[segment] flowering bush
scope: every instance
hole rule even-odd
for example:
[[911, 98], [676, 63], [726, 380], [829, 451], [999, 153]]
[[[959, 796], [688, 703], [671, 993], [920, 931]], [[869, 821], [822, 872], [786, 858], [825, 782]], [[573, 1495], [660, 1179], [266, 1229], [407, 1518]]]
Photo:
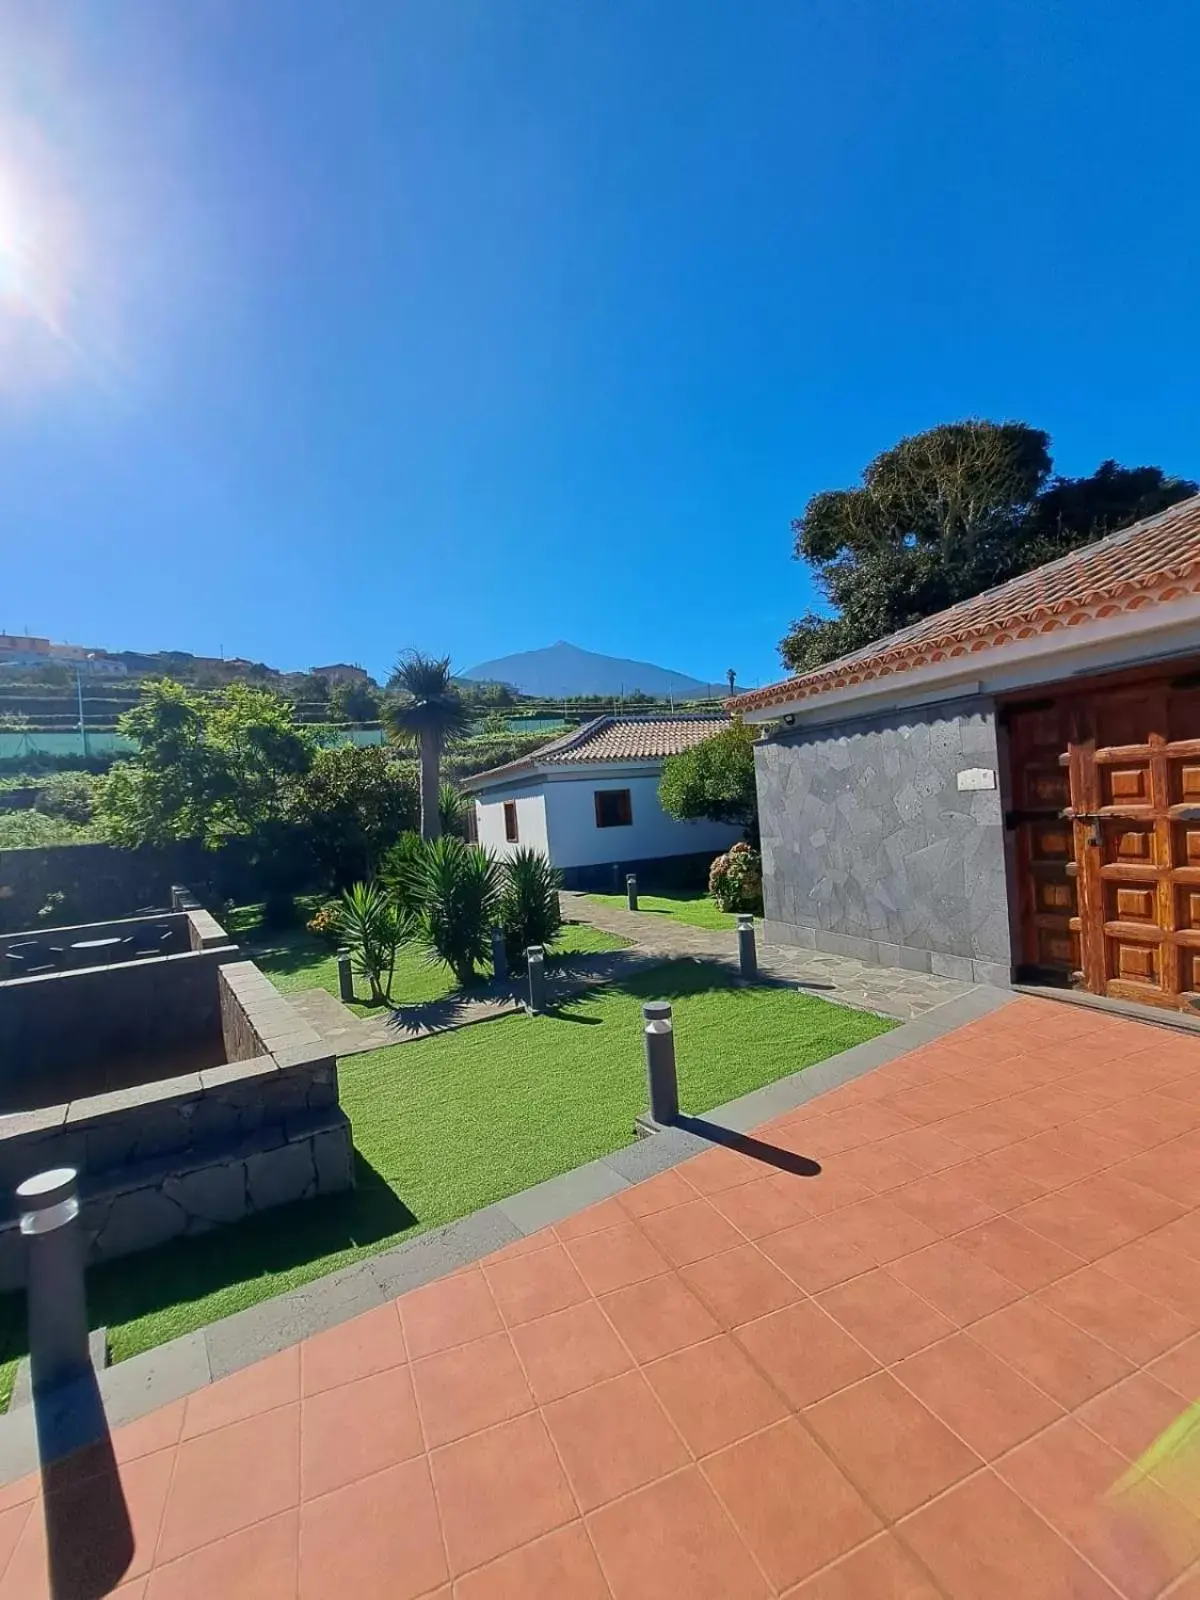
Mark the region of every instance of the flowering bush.
[[340, 909], [336, 903], [329, 902], [319, 908], [306, 925], [309, 932], [330, 943], [334, 943], [341, 932], [341, 924]]
[[742, 842], [732, 846], [728, 853], [715, 858], [710, 868], [709, 893], [720, 910], [730, 912], [762, 912], [762, 865], [760, 853], [747, 843]]

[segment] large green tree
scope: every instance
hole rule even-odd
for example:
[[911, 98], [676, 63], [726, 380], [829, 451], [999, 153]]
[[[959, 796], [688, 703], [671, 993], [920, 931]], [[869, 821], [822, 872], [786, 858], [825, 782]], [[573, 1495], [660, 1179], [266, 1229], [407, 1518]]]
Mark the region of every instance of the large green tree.
[[683, 821], [704, 819], [740, 825], [753, 835], [757, 830], [757, 801], [753, 750], [756, 734], [737, 719], [706, 740], [664, 761], [658, 792], [661, 805], [669, 815]]
[[796, 557], [810, 563], [834, 615], [811, 611], [794, 623], [779, 647], [785, 665], [796, 672], [809, 670], [1182, 500], [1197, 491], [1196, 483], [1168, 476], [1157, 466], [1126, 468], [1109, 459], [1087, 478], [1054, 476], [1049, 435], [1023, 423], [970, 420], [939, 426], [904, 439], [868, 464], [857, 487], [816, 493], [793, 525]]
[[452, 682], [449, 657], [433, 658], [412, 650], [399, 658], [388, 686], [389, 698], [384, 708], [384, 722], [393, 740], [417, 744], [419, 765], [420, 829], [423, 838], [431, 840], [440, 836], [439, 796], [441, 755], [448, 739], [465, 733], [471, 722], [471, 712]]
[[307, 829], [314, 854], [338, 887], [344, 888], [356, 880], [373, 878], [380, 855], [397, 840], [401, 833], [415, 829], [418, 821], [418, 794], [412, 762], [402, 763], [380, 746], [364, 747], [347, 744], [319, 750], [309, 771], [296, 783], [290, 814]]

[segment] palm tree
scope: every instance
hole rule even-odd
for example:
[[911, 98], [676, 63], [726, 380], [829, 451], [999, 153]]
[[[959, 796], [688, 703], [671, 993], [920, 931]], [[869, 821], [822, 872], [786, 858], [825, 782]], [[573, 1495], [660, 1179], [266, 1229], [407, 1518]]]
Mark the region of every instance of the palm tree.
[[735, 691], [736, 673], [736, 669], [731, 667], [726, 670], [726, 675], [728, 682], [730, 695], [733, 695]]
[[389, 687], [395, 695], [385, 708], [384, 721], [393, 740], [418, 744], [420, 777], [420, 830], [423, 838], [431, 840], [440, 836], [439, 798], [440, 758], [447, 738], [464, 732], [470, 725], [470, 711], [452, 684], [449, 657], [433, 658], [411, 650], [398, 658]]

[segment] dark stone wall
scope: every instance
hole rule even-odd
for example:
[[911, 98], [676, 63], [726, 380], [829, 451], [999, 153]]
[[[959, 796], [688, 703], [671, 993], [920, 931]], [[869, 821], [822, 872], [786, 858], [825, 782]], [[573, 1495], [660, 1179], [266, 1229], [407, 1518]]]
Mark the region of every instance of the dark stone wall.
[[963, 979], [1008, 982], [1011, 954], [1001, 789], [961, 792], [957, 775], [968, 768], [1001, 771], [993, 704], [978, 698], [779, 732], [755, 748], [762, 843], [767, 938]]
[[[215, 856], [191, 841], [159, 849], [125, 850], [103, 843], [54, 846], [0, 851], [0, 933], [31, 928], [127, 918], [146, 908], [169, 910], [171, 903], [170, 890], [173, 883], [202, 881], [212, 876]], [[40, 920], [38, 914], [52, 892], [60, 892], [64, 899], [52, 916]]]

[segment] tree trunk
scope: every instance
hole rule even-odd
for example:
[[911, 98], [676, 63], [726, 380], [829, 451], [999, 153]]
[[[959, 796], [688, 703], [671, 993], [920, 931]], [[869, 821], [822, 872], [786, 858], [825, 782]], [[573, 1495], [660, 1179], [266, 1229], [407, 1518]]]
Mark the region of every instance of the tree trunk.
[[440, 836], [441, 830], [438, 800], [439, 796], [440, 756], [439, 741], [433, 730], [423, 729], [420, 736], [420, 819], [421, 835], [423, 839], [432, 840]]

